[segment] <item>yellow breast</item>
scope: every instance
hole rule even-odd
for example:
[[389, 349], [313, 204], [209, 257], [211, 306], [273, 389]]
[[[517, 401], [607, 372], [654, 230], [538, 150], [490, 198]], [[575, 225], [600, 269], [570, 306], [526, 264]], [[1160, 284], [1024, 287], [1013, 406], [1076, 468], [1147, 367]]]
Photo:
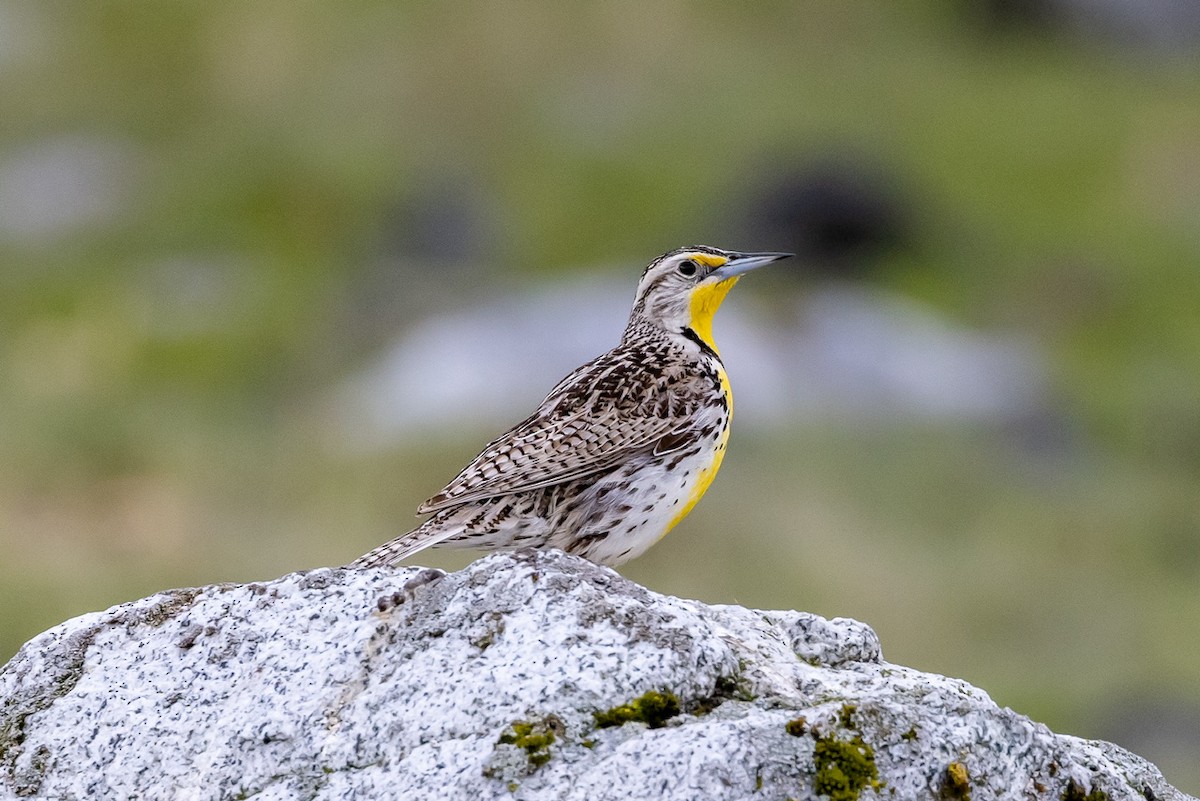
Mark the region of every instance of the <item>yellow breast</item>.
[[691, 488], [687, 499], [679, 511], [669, 522], [661, 536], [664, 536], [689, 514], [711, 485], [722, 463], [727, 445], [733, 410], [733, 402], [731, 386], [724, 368], [718, 365], [718, 373], [722, 389], [728, 408], [728, 417], [715, 448], [711, 453], [709, 463], [698, 471], [697, 477]]

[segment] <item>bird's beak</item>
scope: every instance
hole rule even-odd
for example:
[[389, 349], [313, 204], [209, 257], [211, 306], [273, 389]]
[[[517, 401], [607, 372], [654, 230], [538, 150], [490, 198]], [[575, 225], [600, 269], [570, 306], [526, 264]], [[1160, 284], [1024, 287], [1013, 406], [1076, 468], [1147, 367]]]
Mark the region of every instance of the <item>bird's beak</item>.
[[738, 253], [732, 255], [729, 261], [712, 273], [709, 277], [716, 277], [720, 282], [740, 275], [751, 270], [794, 255], [790, 253]]

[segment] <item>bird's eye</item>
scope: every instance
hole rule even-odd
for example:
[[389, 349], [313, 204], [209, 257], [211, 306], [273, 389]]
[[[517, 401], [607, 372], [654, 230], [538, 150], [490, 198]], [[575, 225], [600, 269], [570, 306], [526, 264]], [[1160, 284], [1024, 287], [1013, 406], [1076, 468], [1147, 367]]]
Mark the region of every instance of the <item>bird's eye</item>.
[[682, 261], [677, 268], [679, 273], [685, 276], [690, 277], [696, 274], [698, 268], [696, 263], [690, 260]]

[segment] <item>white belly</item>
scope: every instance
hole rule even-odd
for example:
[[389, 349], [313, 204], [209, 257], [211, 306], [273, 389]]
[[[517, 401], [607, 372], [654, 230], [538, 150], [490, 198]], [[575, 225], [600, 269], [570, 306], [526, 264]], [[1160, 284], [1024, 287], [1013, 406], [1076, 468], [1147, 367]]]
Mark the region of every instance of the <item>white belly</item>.
[[616, 565], [637, 557], [660, 539], [685, 517], [708, 488], [720, 465], [728, 435], [727, 427], [713, 447], [704, 449], [675, 461], [669, 457], [659, 464], [649, 463], [630, 465], [598, 482], [586, 493], [589, 497], [580, 507], [580, 515], [575, 522], [554, 533], [548, 544], [575, 553], [602, 564]]

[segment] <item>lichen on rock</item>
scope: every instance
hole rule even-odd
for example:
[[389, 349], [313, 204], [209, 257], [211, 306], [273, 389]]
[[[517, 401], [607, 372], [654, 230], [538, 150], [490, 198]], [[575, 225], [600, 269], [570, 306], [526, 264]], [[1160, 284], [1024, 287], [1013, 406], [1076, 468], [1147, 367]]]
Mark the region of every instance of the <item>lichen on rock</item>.
[[651, 690], [627, 703], [621, 704], [610, 709], [594, 713], [594, 717], [598, 727], [605, 728], [624, 725], [629, 722], [643, 723], [650, 728], [661, 728], [669, 720], [680, 714], [681, 708], [678, 697], [672, 692]]
[[541, 719], [514, 721], [497, 739], [494, 753], [485, 766], [483, 772], [486, 777], [506, 780], [513, 782], [519, 777], [531, 774], [551, 759], [553, 754], [551, 748], [559, 737], [565, 733], [564, 723], [553, 714]]
[[874, 751], [858, 734], [847, 740], [832, 734], [816, 739], [814, 750], [814, 760], [816, 771], [813, 789], [820, 795], [828, 796], [831, 801], [856, 801], [864, 789], [878, 790], [882, 786], [879, 780]]
[[603, 568], [554, 551], [491, 555], [454, 574], [411, 568], [367, 570], [323, 569], [250, 585], [221, 585], [164, 594], [66, 622], [31, 641], [0, 671], [0, 798], [102, 798], [491, 799], [615, 801], [619, 799], [851, 799], [1010, 798], [1070, 801], [1185, 800], [1150, 764], [1112, 745], [1060, 735], [992, 702], [986, 693], [963, 682], [883, 662], [875, 632], [859, 622], [800, 613], [715, 606], [658, 595]]

